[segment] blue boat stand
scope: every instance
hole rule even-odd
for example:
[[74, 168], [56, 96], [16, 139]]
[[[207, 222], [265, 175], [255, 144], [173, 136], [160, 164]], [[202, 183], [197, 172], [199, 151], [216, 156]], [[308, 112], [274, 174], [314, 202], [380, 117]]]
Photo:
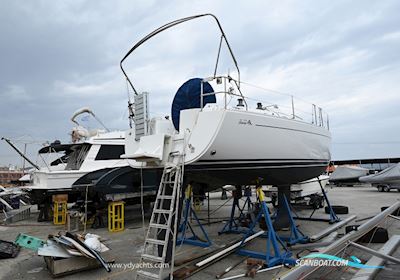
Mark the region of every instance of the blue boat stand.
[[295, 216], [294, 219], [302, 220], [315, 221], [319, 221], [328, 222], [331, 224], [341, 221], [341, 219], [337, 216], [332, 207], [329, 200], [325, 190], [324, 189], [320, 180], [319, 177], [317, 177], [324, 199], [326, 202], [329, 209], [329, 219], [323, 218], [314, 218], [312, 217], [317, 209], [314, 209], [310, 216], [308, 217], [302, 217], [298, 216], [295, 212]]
[[[183, 221], [179, 226], [178, 231], [180, 236], [176, 240], [177, 245], [188, 244], [196, 246], [204, 247], [208, 247], [212, 245], [212, 243], [208, 235], [203, 226], [199, 220], [197, 215], [192, 206], [192, 186], [189, 184], [186, 189], [185, 192], [184, 204]], [[189, 221], [190, 217], [193, 217], [203, 234], [206, 240], [206, 241], [200, 239], [193, 229]], [[193, 235], [188, 237], [186, 234], [189, 229], [192, 234]]]
[[336, 214], [331, 206], [330, 202], [323, 187], [319, 178], [318, 176], [318, 181], [322, 192], [325, 200], [327, 202], [329, 210], [330, 210], [330, 219], [329, 223], [332, 224], [340, 221], [340, 219]]
[[[251, 199], [251, 195], [252, 195], [250, 187], [246, 187], [244, 191], [245, 201], [242, 207], [240, 207], [240, 200], [242, 193], [241, 186], [236, 186], [236, 188], [233, 192], [233, 204], [231, 210], [230, 218], [221, 231], [218, 232], [218, 234], [229, 233], [247, 233], [248, 229], [241, 227], [242, 222], [246, 219], [246, 215], [244, 212], [245, 208], [249, 214], [252, 210], [253, 206]], [[238, 209], [239, 217], [235, 218], [236, 207]]]
[[288, 245], [293, 245], [299, 243], [305, 243], [309, 242], [309, 238], [302, 233], [297, 227], [294, 221], [294, 219], [292, 213], [291, 208], [287, 199], [285, 195], [284, 197], [284, 208], [287, 213], [289, 219], [290, 229], [290, 235], [287, 237], [280, 237], [281, 239], [286, 241]]
[[[241, 255], [247, 256], [264, 260], [267, 266], [270, 267], [280, 264], [288, 264], [292, 265], [295, 264], [295, 260], [291, 258], [292, 254], [287, 248], [280, 237], [278, 236], [273, 227], [272, 221], [265, 201], [264, 194], [262, 190], [261, 186], [257, 186], [257, 194], [261, 209], [256, 218], [252, 223], [246, 234], [244, 236], [237, 252], [240, 256]], [[243, 249], [244, 242], [254, 231], [255, 227], [262, 217], [264, 218], [267, 227], [267, 231], [266, 252], [260, 252], [248, 250]], [[282, 252], [279, 245], [281, 245], [283, 249]]]

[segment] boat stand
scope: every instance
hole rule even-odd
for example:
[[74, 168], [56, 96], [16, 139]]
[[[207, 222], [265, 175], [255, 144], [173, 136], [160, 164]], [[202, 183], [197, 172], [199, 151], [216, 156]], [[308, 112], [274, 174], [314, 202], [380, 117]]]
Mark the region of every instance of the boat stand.
[[330, 224], [335, 223], [340, 221], [340, 219], [336, 214], [331, 206], [330, 202], [324, 189], [322, 186], [321, 182], [318, 176], [318, 181], [322, 192], [325, 199], [328, 205], [328, 207], [330, 211], [330, 220], [329, 222]]
[[336, 223], [341, 221], [341, 220], [336, 214], [331, 206], [330, 202], [326, 193], [323, 187], [319, 178], [318, 176], [318, 181], [323, 195], [328, 207], [330, 211], [329, 212], [330, 217], [329, 219], [321, 218], [312, 218], [313, 215], [317, 209], [314, 209], [310, 216], [308, 217], [299, 217], [295, 212], [296, 216], [294, 219], [302, 220], [315, 221], [323, 221], [328, 222], [331, 224]]
[[[279, 264], [295, 264], [295, 260], [291, 258], [292, 254], [288, 249], [280, 238], [276, 233], [272, 223], [261, 186], [257, 186], [257, 194], [261, 209], [256, 218], [252, 223], [248, 231], [243, 238], [239, 248], [243, 247], [245, 241], [253, 232], [254, 228], [263, 216], [265, 220], [268, 232], [267, 233], [267, 237], [266, 252], [260, 252], [242, 249], [239, 249], [237, 253], [241, 255], [247, 256], [264, 260], [268, 267], [272, 267]], [[283, 247], [283, 251], [282, 253], [279, 244]]]
[[[247, 209], [247, 213], [251, 213], [253, 206], [251, 199], [251, 195], [252, 195], [250, 187], [245, 188], [244, 193], [246, 198], [244, 203], [242, 207], [240, 207], [240, 200], [242, 196], [242, 190], [241, 186], [236, 186], [236, 188], [233, 192], [233, 202], [230, 216], [229, 220], [225, 225], [222, 230], [218, 232], [218, 234], [229, 233], [239, 233], [243, 234], [248, 232], [248, 228], [244, 228], [240, 225], [246, 220], [246, 215], [244, 212], [245, 209]], [[236, 207], [238, 209], [239, 217], [235, 218]], [[251, 214], [252, 220], [254, 220]]]
[[290, 234], [288, 237], [284, 237], [280, 236], [281, 239], [287, 242], [288, 245], [293, 245], [299, 243], [307, 243], [309, 242], [309, 238], [302, 233], [297, 227], [294, 221], [292, 214], [291, 208], [287, 199], [285, 195], [283, 200], [284, 204], [284, 208], [287, 213], [289, 219], [290, 229]]
[[[179, 226], [178, 230], [180, 234], [176, 241], [177, 245], [188, 244], [196, 246], [204, 247], [208, 247], [212, 245], [212, 243], [208, 236], [207, 232], [205, 230], [192, 206], [192, 186], [188, 185], [185, 192], [184, 206], [183, 221]], [[194, 231], [189, 221], [190, 217], [193, 217], [203, 234], [206, 240], [207, 241], [201, 240], [198, 236]], [[188, 228], [192, 234], [190, 237], [186, 236], [187, 230]]]

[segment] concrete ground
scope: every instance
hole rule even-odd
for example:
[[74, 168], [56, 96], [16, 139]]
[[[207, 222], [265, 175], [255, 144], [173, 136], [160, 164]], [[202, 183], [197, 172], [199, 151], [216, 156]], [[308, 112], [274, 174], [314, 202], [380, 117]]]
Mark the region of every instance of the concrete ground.
[[[126, 230], [119, 233], [110, 233], [105, 229], [88, 229], [88, 232], [99, 234], [105, 240], [105, 244], [111, 249], [111, 253], [116, 263], [126, 264], [139, 262], [141, 247], [144, 241], [145, 231], [142, 226], [140, 207], [134, 207], [126, 210]], [[349, 206], [349, 215], [356, 214], [358, 218], [364, 218], [379, 213], [382, 206], [389, 206], [400, 198], [400, 193], [394, 190], [388, 193], [382, 193], [373, 188], [367, 186], [363, 187], [329, 188], [328, 195], [332, 204]], [[22, 248], [17, 258], [0, 260], [0, 279], [38, 279], [43, 280], [52, 278], [42, 257], [38, 256], [35, 252]], [[54, 234], [64, 230], [64, 226], [55, 226], [50, 223], [36, 223], [37, 212], [32, 214], [30, 219], [18, 222], [8, 226], [0, 226], [0, 239], [9, 241], [13, 241], [20, 232], [40, 238], [46, 239], [49, 234]], [[211, 218], [215, 223], [205, 226], [215, 247], [222, 246], [241, 237], [234, 234], [228, 234], [218, 235], [218, 231], [225, 225], [221, 220], [229, 216], [231, 199], [228, 203], [220, 198], [220, 193], [213, 193], [210, 200]], [[135, 270], [120, 268], [114, 268], [112, 272], [108, 274], [104, 269], [100, 268], [63, 277], [65, 279], [134, 279]], [[207, 279], [214, 278], [226, 268], [244, 258], [235, 254], [231, 254], [217, 263], [193, 275], [190, 279]], [[315, 234], [330, 225], [325, 222], [297, 221], [300, 229], [307, 235]], [[311, 279], [350, 279], [355, 271], [348, 269], [344, 271], [326, 271], [310, 278]], [[176, 255], [176, 260], [184, 259], [203, 250], [210, 250], [186, 245], [177, 248]], [[246, 248], [265, 252], [266, 240], [262, 238], [258, 238], [250, 243]], [[284, 268], [256, 275], [256, 279], [273, 279], [288, 269]], [[384, 222], [389, 228], [389, 235], [400, 234], [400, 221], [391, 221]], [[377, 279], [388, 278], [396, 275], [393, 265], [389, 265], [383, 271], [379, 273]], [[246, 265], [242, 264], [224, 276], [234, 275], [246, 272]], [[297, 209], [298, 215], [307, 216], [311, 213], [311, 209]], [[200, 217], [207, 218], [207, 208], [205, 204], [199, 213]], [[321, 208], [313, 215], [317, 217], [328, 217]], [[146, 214], [146, 224], [150, 214]], [[218, 211], [214, 211], [225, 203]], [[363, 256], [366, 260], [371, 256]], [[400, 249], [395, 254], [399, 255]], [[340, 215], [344, 218], [348, 215]], [[343, 233], [343, 229], [338, 232]]]

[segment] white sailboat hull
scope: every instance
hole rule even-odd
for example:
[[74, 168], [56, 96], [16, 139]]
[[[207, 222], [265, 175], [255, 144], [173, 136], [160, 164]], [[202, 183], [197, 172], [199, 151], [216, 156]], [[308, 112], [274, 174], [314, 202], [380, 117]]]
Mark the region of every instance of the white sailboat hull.
[[[192, 109], [181, 111], [180, 134], [171, 136], [172, 138], [182, 137], [186, 133], [185, 162], [185, 180], [207, 185], [207, 189], [214, 189], [228, 184], [235, 185], [255, 184], [256, 180], [261, 178], [265, 184], [283, 185], [295, 183], [315, 177], [323, 173], [330, 160], [330, 149], [331, 137], [329, 131], [324, 128], [302, 122], [250, 111], [238, 110], [230, 110], [209, 106], [202, 110], [198, 109]], [[138, 143], [127, 136], [126, 149], [126, 157], [130, 158], [129, 153], [138, 150]], [[130, 165], [135, 168], [142, 166], [142, 162], [130, 160]], [[161, 168], [162, 164], [157, 166], [144, 164], [144, 168]], [[174, 147], [170, 149], [177, 150], [182, 149], [182, 147]]]
[[[196, 148], [198, 142], [209, 142], [198, 155], [188, 156], [189, 170], [200, 171], [200, 177], [205, 176], [204, 172], [209, 173], [211, 177], [215, 177], [227, 184], [242, 183], [253, 183], [260, 176], [266, 184], [288, 184], [306, 180], [321, 174], [328, 164], [330, 159], [330, 147], [331, 137], [328, 131], [319, 127], [301, 122], [252, 112], [236, 110], [218, 110], [216, 111], [205, 111], [199, 112], [197, 123], [189, 140], [189, 144]], [[217, 125], [212, 126], [214, 133], [210, 129], [210, 124], [213, 120]], [[208, 140], [203, 134], [209, 135]]]

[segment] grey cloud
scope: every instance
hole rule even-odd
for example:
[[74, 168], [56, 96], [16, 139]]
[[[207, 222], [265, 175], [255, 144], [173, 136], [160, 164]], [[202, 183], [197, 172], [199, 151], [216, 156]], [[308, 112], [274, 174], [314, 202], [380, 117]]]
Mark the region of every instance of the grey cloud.
[[[371, 137], [371, 131], [375, 131], [373, 142], [400, 141], [396, 103], [400, 101], [396, 96], [399, 67], [400, 24], [399, 20], [400, 4], [396, 1], [279, 1], [232, 2], [228, 1], [95, 1], [81, 1], [65, 2], [43, 1], [27, 2], [7, 1], [0, 11], [0, 32], [2, 36], [0, 74], [0, 135], [15, 138], [22, 135], [31, 135], [34, 139], [68, 141], [71, 124], [68, 117], [79, 107], [90, 106], [110, 127], [124, 129], [128, 126], [126, 107], [127, 101], [126, 85], [119, 69], [119, 60], [136, 41], [155, 28], [170, 20], [198, 13], [211, 12], [217, 15], [226, 31], [241, 67], [243, 80], [276, 90], [291, 93], [301, 98], [325, 105], [329, 111], [334, 143], [362, 142]], [[187, 78], [211, 74], [218, 43], [215, 26], [209, 20], [201, 20], [151, 41], [126, 62], [130, 74], [140, 90], [151, 91], [151, 113], [168, 114], [174, 92]], [[333, 158], [399, 155], [400, 144], [375, 145], [333, 144]], [[12, 151], [3, 143], [0, 147], [0, 164], [19, 163], [20, 159], [11, 156]], [[249, 90], [249, 95], [271, 101], [277, 99], [273, 95]], [[234, 69], [224, 55], [220, 73]], [[31, 146], [31, 155], [38, 148]]]

